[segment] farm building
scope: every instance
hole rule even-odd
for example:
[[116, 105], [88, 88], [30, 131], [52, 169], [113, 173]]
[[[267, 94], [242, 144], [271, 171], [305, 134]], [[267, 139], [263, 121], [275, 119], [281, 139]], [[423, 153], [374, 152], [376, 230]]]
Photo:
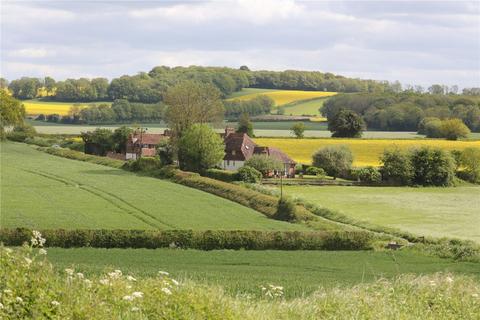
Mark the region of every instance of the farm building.
[[167, 133], [161, 134], [149, 134], [141, 132], [136, 132], [130, 136], [127, 142], [126, 147], [125, 160], [135, 160], [141, 157], [152, 157], [156, 155], [156, 146], [163, 140], [168, 139]]
[[[295, 166], [296, 162], [280, 150], [272, 147], [257, 145], [246, 133], [237, 133], [231, 128], [226, 128], [222, 136], [224, 138], [225, 146], [225, 155], [221, 165], [224, 170], [237, 170], [243, 166], [245, 161], [249, 159], [254, 155], [265, 155], [280, 160], [284, 165], [283, 172], [277, 173], [287, 177], [294, 177], [295, 173]], [[275, 174], [273, 171], [271, 175]]]

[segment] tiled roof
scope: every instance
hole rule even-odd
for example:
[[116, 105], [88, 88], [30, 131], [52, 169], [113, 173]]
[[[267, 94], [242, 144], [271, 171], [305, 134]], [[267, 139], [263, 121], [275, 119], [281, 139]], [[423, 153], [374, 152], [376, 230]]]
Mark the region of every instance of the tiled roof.
[[150, 134], [144, 133], [142, 134], [136, 134], [132, 136], [132, 140], [134, 144], [135, 143], [141, 139], [143, 145], [144, 144], [157, 145], [160, 141], [166, 138], [166, 136], [162, 134]]
[[226, 156], [225, 154], [224, 160], [231, 160], [244, 161], [250, 158], [253, 154], [256, 145], [247, 134], [243, 133], [230, 133], [225, 140], [225, 150]]

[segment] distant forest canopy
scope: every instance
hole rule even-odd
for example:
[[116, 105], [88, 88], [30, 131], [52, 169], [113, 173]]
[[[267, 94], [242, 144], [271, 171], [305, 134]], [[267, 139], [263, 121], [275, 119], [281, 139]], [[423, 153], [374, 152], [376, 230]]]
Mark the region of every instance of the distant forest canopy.
[[[420, 86], [407, 86], [403, 88], [399, 81], [394, 82], [356, 79], [322, 72], [288, 70], [284, 71], [251, 71], [245, 65], [237, 69], [222, 67], [202, 67], [198, 66], [182, 67], [175, 67], [157, 66], [147, 73], [143, 72], [133, 76], [125, 75], [114, 79], [110, 82], [105, 78], [98, 78], [90, 79], [84, 78], [59, 81], [47, 76], [43, 79], [23, 77], [8, 83], [6, 79], [0, 78], [0, 87], [4, 88], [8, 87], [14, 97], [23, 100], [44, 97], [57, 101], [72, 102], [86, 102], [113, 101], [117, 99], [124, 99], [130, 102], [149, 103], [156, 103], [162, 101], [167, 88], [181, 81], [190, 79], [213, 84], [219, 89], [224, 98], [232, 93], [247, 87], [277, 89], [328, 91], [351, 93], [365, 92], [374, 93], [398, 93], [404, 91], [409, 91], [419, 93], [427, 92], [433, 94], [457, 94], [459, 90], [457, 86], [433, 85], [426, 90]], [[463, 95], [480, 95], [480, 88], [463, 89]]]
[[330, 118], [342, 109], [348, 109], [357, 113], [362, 116], [369, 129], [393, 131], [417, 131], [420, 123], [424, 118], [436, 118], [440, 119], [457, 118], [461, 119], [471, 131], [480, 132], [480, 96], [456, 95], [424, 94], [420, 94], [412, 92], [402, 92], [400, 93], [368, 93], [342, 94], [331, 97], [324, 104], [320, 111], [325, 117]]

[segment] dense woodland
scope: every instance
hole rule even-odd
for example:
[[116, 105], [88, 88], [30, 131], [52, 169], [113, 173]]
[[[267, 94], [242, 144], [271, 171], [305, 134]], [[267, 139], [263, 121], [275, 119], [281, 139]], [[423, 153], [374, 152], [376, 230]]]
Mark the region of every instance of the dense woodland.
[[461, 95], [420, 94], [409, 92], [404, 92], [400, 93], [368, 93], [344, 94], [335, 96], [326, 101], [321, 111], [324, 116], [331, 118], [342, 109], [349, 109], [361, 115], [366, 124], [369, 129], [400, 131], [417, 131], [421, 122], [425, 118], [436, 118], [440, 119], [457, 118], [461, 119], [472, 131], [480, 131], [480, 101], [477, 97]]
[[[210, 83], [217, 87], [224, 97], [245, 87], [300, 90], [330, 91], [347, 93], [364, 92], [376, 93], [389, 92], [397, 93], [405, 90], [419, 93], [426, 92], [434, 94], [458, 94], [458, 86], [447, 87], [440, 85], [434, 85], [426, 89], [419, 86], [408, 86], [404, 88], [398, 81], [394, 82], [356, 79], [315, 71], [297, 71], [293, 70], [279, 71], [251, 71], [245, 65], [238, 69], [222, 67], [201, 67], [197, 66], [185, 67], [175, 67], [157, 66], [147, 73], [143, 72], [133, 75], [125, 75], [114, 79], [110, 82], [104, 78], [85, 79], [85, 78], [56, 81], [49, 76], [42, 79], [25, 77], [9, 82], [1, 78], [0, 86], [9, 88], [15, 98], [22, 99], [30, 99], [38, 97], [49, 97], [56, 101], [79, 102], [112, 101], [118, 99], [125, 99], [131, 102], [154, 103], [161, 101], [168, 87], [185, 80], [194, 80], [204, 83]], [[477, 88], [464, 90], [463, 94], [480, 94], [480, 90]]]

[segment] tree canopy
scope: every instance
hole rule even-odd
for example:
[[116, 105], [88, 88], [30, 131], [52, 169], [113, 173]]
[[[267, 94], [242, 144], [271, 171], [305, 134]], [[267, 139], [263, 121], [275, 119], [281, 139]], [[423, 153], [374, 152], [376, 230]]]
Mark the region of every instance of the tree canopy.
[[16, 99], [12, 97], [4, 90], [0, 90], [0, 138], [3, 139], [4, 137], [4, 128], [8, 126], [17, 126], [23, 124], [25, 115], [25, 109], [21, 102]]

